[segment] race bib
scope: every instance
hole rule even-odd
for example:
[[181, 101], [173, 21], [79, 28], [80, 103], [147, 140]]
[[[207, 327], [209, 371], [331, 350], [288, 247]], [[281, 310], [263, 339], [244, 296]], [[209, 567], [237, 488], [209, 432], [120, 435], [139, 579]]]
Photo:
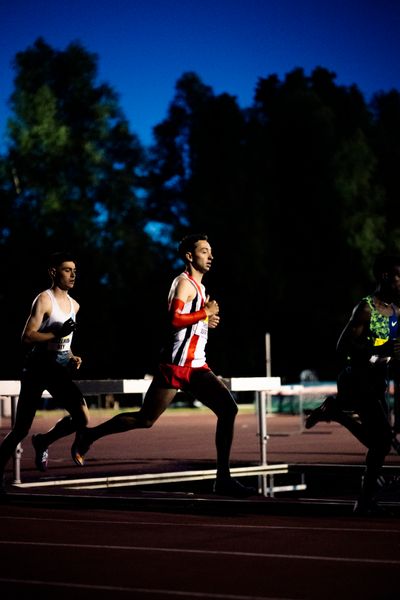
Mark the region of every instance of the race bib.
[[203, 338], [207, 339], [208, 335], [208, 316], [206, 319], [198, 322], [195, 327], [194, 332], [197, 335], [202, 338]]
[[66, 352], [70, 350], [71, 346], [72, 338], [72, 334], [69, 334], [69, 335], [59, 339], [49, 342], [48, 343], [48, 350], [55, 352]]

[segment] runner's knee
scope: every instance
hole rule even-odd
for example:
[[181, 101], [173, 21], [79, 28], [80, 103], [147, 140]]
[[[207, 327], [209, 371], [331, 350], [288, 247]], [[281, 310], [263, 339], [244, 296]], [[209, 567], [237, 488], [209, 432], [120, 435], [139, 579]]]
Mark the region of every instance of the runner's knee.
[[79, 404], [77, 404], [75, 400], [73, 408], [70, 409], [70, 418], [74, 425], [75, 429], [81, 429], [87, 427], [89, 423], [89, 413], [86, 407], [86, 401], [82, 395], [78, 400]]
[[19, 426], [14, 428], [11, 433], [18, 441], [19, 444], [23, 439], [27, 437], [30, 431], [30, 426], [28, 426], [22, 425], [24, 426]]
[[236, 416], [238, 412], [238, 407], [233, 398], [230, 395], [229, 401], [222, 403], [221, 404], [217, 413], [218, 417], [231, 420], [235, 420]]
[[81, 412], [78, 419], [80, 429], [82, 427], [84, 428], [88, 426], [89, 422], [89, 415], [87, 414], [88, 413], [84, 411], [82, 412]]
[[128, 429], [148, 429], [152, 427], [156, 419], [153, 419], [146, 415], [141, 413], [141, 411], [137, 411], [137, 412], [129, 414], [122, 415], [121, 419], [126, 425]]
[[230, 410], [232, 417], [234, 417], [235, 418], [237, 414], [239, 409], [238, 408], [237, 404], [234, 402], [232, 402], [230, 406]]
[[140, 416], [140, 417], [137, 418], [137, 424], [139, 428], [141, 428], [148, 429], [152, 427], [155, 421], [156, 420], [145, 417]]

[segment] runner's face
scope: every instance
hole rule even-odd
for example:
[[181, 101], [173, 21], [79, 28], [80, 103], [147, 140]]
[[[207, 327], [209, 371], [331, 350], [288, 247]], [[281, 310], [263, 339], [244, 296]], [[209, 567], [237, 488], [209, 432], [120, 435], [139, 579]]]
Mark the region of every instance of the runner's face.
[[210, 244], [205, 240], [200, 240], [196, 243], [194, 252], [190, 253], [192, 260], [192, 264], [193, 268], [199, 271], [204, 274], [204, 273], [208, 272], [211, 267], [211, 264], [213, 260], [212, 252]]
[[64, 290], [68, 290], [73, 288], [75, 282], [76, 276], [76, 266], [74, 262], [70, 261], [65, 261], [55, 268], [52, 271], [56, 285]]

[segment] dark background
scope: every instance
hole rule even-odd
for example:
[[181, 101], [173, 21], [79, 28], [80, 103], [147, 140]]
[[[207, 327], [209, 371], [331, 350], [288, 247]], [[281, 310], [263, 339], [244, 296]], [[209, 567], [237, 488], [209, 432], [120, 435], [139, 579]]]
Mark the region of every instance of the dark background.
[[73, 350], [84, 358], [80, 378], [140, 378], [153, 370], [162, 338], [169, 285], [182, 266], [176, 259], [177, 242], [188, 232], [202, 231], [208, 234], [215, 258], [213, 268], [204, 280], [208, 293], [221, 304], [221, 327], [209, 333], [208, 360], [215, 372], [226, 377], [265, 375], [265, 333], [271, 333], [272, 373], [289, 382], [298, 381], [302, 369], [314, 369], [321, 381], [335, 378], [335, 343], [357, 300], [375, 288], [370, 269], [377, 253], [399, 252], [399, 222], [400, 92], [377, 92], [369, 102], [356, 86], [337, 86], [334, 73], [319, 66], [308, 76], [298, 67], [281, 79], [275, 75], [260, 76], [251, 105], [243, 109], [229, 93], [216, 93], [194, 72], [186, 72], [179, 78], [165, 119], [154, 127], [154, 145], [145, 148], [130, 128], [115, 92], [108, 84], [97, 84], [97, 57], [75, 42], [61, 52], [40, 39], [16, 56], [8, 146], [0, 157], [0, 297], [2, 316], [2, 355], [0, 379], [17, 378], [20, 370], [20, 336], [34, 296], [50, 284], [45, 263], [48, 253], [68, 248], [77, 254], [78, 280], [73, 295], [81, 305]]

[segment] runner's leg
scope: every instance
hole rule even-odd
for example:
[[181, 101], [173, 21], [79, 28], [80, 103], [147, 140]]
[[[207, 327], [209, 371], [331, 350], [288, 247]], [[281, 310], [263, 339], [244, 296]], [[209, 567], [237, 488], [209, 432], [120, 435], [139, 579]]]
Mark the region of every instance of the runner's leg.
[[137, 411], [125, 413], [120, 413], [108, 420], [93, 428], [87, 428], [81, 432], [78, 432], [75, 441], [72, 446], [71, 451], [72, 456], [75, 463], [81, 466], [84, 464], [84, 458], [93, 442], [105, 436], [120, 433], [139, 428], [150, 428], [171, 403], [177, 392], [176, 389], [163, 387], [153, 380], [145, 396], [142, 407]]
[[229, 390], [221, 380], [211, 371], [199, 371], [193, 373], [190, 383], [190, 391], [197, 399], [214, 412], [217, 417], [215, 440], [217, 455], [217, 477], [226, 478], [230, 477], [230, 455], [234, 432], [234, 424], [238, 409], [237, 405]]
[[0, 446], [0, 480], [3, 476], [5, 467], [18, 445], [29, 433], [40, 400], [43, 392], [42, 384], [31, 373], [25, 373], [21, 381], [21, 386], [20, 395], [18, 400], [15, 421], [12, 430], [7, 434]]

